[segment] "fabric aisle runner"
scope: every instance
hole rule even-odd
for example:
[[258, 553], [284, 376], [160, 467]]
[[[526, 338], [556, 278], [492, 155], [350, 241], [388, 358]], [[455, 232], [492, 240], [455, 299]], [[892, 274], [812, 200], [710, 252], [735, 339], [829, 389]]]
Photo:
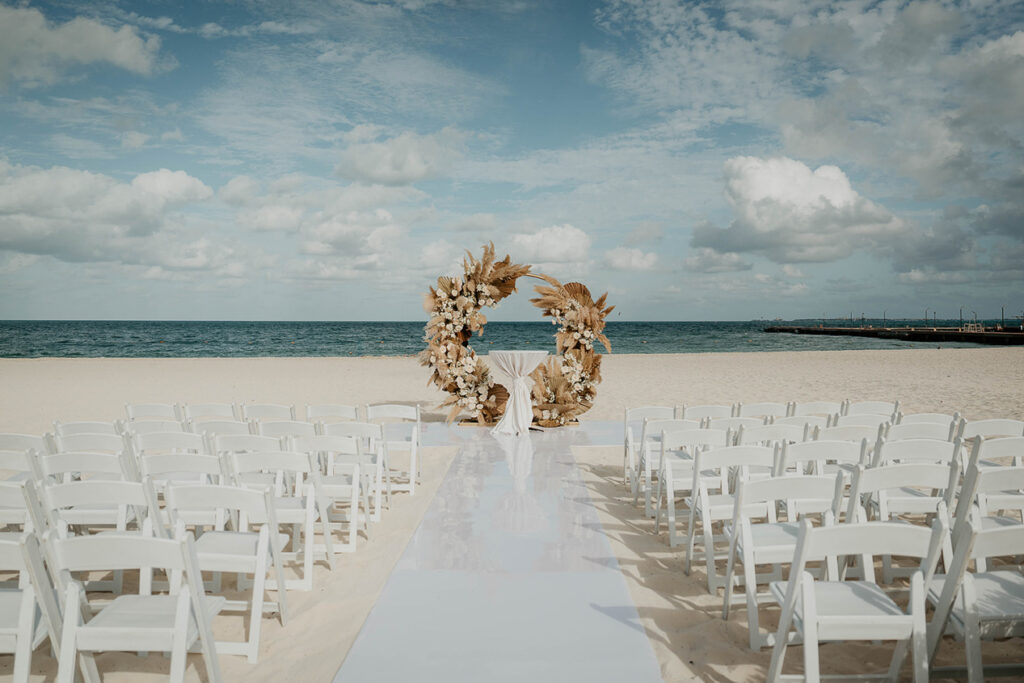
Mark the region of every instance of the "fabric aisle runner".
[[485, 428], [432, 426], [425, 438], [436, 444], [455, 443], [460, 449], [428, 510], [358, 635], [334, 681], [536, 681], [597, 680], [660, 681], [659, 667], [574, 460], [571, 445], [621, 445], [621, 423], [584, 422], [581, 426], [495, 439]]

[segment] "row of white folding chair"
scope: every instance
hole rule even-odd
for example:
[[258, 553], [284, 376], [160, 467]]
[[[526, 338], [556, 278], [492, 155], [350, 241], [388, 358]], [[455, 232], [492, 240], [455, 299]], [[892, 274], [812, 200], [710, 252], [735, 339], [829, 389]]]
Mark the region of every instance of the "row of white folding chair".
[[[211, 627], [212, 618], [223, 608], [224, 598], [204, 595], [193, 540], [190, 533], [172, 540], [140, 536], [100, 536], [59, 538], [47, 533], [41, 543], [34, 534], [25, 534], [19, 541], [25, 566], [47, 623], [53, 648], [58, 654], [58, 683], [72, 683], [79, 673], [90, 683], [101, 680], [93, 654], [98, 651], [161, 651], [170, 654], [170, 681], [184, 681], [187, 652], [196, 648], [201, 652], [208, 680], [217, 683], [221, 678]], [[139, 570], [140, 578], [139, 594], [120, 596], [97, 612], [86, 590], [72, 578], [72, 572]], [[152, 569], [163, 569], [171, 579], [170, 594], [151, 595]], [[56, 589], [49, 578], [54, 575], [61, 577]]]
[[[666, 425], [662, 432], [658, 466], [656, 470], [650, 466], [651, 446], [646, 447], [644, 477], [645, 513], [649, 517], [657, 517], [660, 513], [663, 499], [669, 507], [674, 507], [674, 494], [690, 490], [689, 479], [692, 475], [692, 455], [697, 448], [718, 447], [738, 445], [772, 445], [779, 443], [805, 440], [808, 433], [807, 425], [774, 424], [746, 427], [741, 424], [737, 431], [710, 428], [698, 429]], [[657, 471], [658, 488], [656, 506], [651, 510], [651, 490], [652, 478]], [[764, 475], [773, 472], [774, 462], [763, 463]], [[671, 478], [673, 495], [669, 495], [667, 478]], [[674, 526], [670, 526], [670, 538], [674, 538]], [[662, 498], [662, 489], [666, 492]], [[634, 501], [639, 500], [635, 494]]]
[[[307, 404], [301, 412], [293, 405], [266, 403], [208, 403], [192, 404], [140, 403], [126, 404], [125, 409], [128, 421], [149, 420], [181, 421], [202, 419], [231, 420], [291, 420], [304, 419], [310, 421], [360, 421], [358, 406], [343, 404]], [[420, 405], [383, 403], [379, 404], [364, 404], [363, 415], [370, 422], [394, 419], [420, 421]]]
[[[795, 498], [811, 502], [814, 512], [828, 512], [828, 520], [838, 520], [845, 514], [846, 522], [889, 521], [906, 514], [937, 514], [951, 505], [956, 492], [960, 469], [957, 456], [959, 449], [950, 444], [935, 458], [905, 451], [892, 452], [893, 460], [886, 459], [867, 469], [864, 457], [857, 463], [858, 449], [850, 442], [809, 442], [784, 446], [780, 460], [784, 460], [787, 452], [793, 455], [818, 449], [854, 465], [852, 469], [840, 469], [831, 475], [811, 475], [779, 476], [769, 480], [743, 480], [738, 484], [732, 518], [729, 563], [724, 581], [726, 593], [723, 615], [728, 617], [736, 561], [743, 563], [751, 648], [756, 649], [771, 644], [771, 638], [760, 633], [757, 626], [757, 604], [771, 598], [768, 594], [756, 592], [756, 586], [766, 576], [755, 573], [758, 565], [784, 563], [795, 548], [796, 528], [794, 515], [812, 510], [793, 508]], [[893, 570], [889, 553], [874, 553], [882, 555], [883, 581], [888, 584], [898, 572]], [[778, 505], [782, 503], [791, 516], [789, 522], [779, 522], [773, 518]], [[948, 566], [952, 555], [950, 539], [946, 536], [941, 547]], [[860, 569], [862, 578], [870, 570], [872, 582], [874, 567], [867, 564], [868, 570]], [[846, 472], [850, 472], [849, 494], [845, 492]], [[765, 523], [752, 523], [757, 515], [768, 518]], [[756, 505], [768, 503], [768, 510], [758, 510]], [[861, 442], [860, 453], [865, 453], [866, 442]], [[715, 584], [709, 580], [709, 589], [713, 590]], [[709, 578], [713, 571], [709, 564]]]
[[[798, 549], [799, 524], [796, 520], [798, 515], [821, 514], [825, 525], [833, 524], [844, 493], [846, 475], [840, 471], [834, 476], [808, 475], [786, 476], [769, 479], [740, 482], [736, 496], [729, 536], [730, 546], [727, 571], [723, 581], [726, 591], [723, 603], [723, 617], [728, 618], [731, 605], [736, 562], [741, 562], [743, 566], [751, 649], [755, 650], [774, 643], [773, 636], [760, 632], [758, 624], [758, 603], [778, 601], [782, 596], [776, 583], [768, 593], [758, 593], [757, 585], [780, 577], [778, 566], [793, 561]], [[855, 470], [850, 494], [851, 508], [860, 497], [859, 493], [886, 491], [910, 482], [944, 488], [949, 477], [949, 468], [942, 465], [894, 465], [867, 471], [876, 481], [869, 480], [862, 465]], [[883, 592], [875, 586], [873, 558], [862, 557], [860, 577], [872, 583], [870, 592], [876, 597]], [[775, 518], [776, 510], [784, 506], [789, 516], [789, 521], [780, 522]], [[864, 516], [851, 513], [847, 515], [848, 523], [862, 524], [867, 521]], [[883, 568], [890, 553], [881, 547], [870, 552], [872, 556], [883, 555]], [[774, 572], [759, 575], [755, 568], [760, 565], [774, 565]], [[932, 511], [945, 509], [945, 499], [938, 499], [931, 507]], [[939, 538], [940, 550], [949, 547], [948, 536]], [[766, 517], [765, 523], [752, 523], [755, 517]]]
[[[944, 576], [935, 574], [949, 532], [945, 517], [939, 514], [930, 530], [910, 525], [867, 522], [813, 528], [807, 519], [801, 523], [788, 581], [772, 583], [771, 592], [783, 606], [768, 672], [768, 680], [819, 679], [818, 642], [844, 640], [899, 640], [888, 671], [877, 677], [895, 680], [908, 651], [912, 652], [912, 673], [915, 681], [927, 681], [930, 675], [939, 678], [963, 676], [964, 667], [932, 668], [943, 633], [948, 630], [965, 642], [968, 680], [979, 683], [988, 675], [1021, 675], [1024, 671], [1020, 662], [988, 669], [983, 667], [979, 640], [1024, 635], [1024, 610], [1020, 599], [1024, 591], [1024, 577], [1016, 566], [993, 572], [965, 573], [969, 562], [1024, 553], [1024, 525], [984, 529], [973, 516], [953, 530], [954, 555]], [[872, 566], [873, 556], [890, 554], [911, 557], [921, 561], [911, 577], [909, 605], [904, 609], [874, 583], [871, 574], [856, 581], [844, 581], [842, 556], [861, 555], [864, 566]], [[784, 676], [781, 671], [789, 644], [803, 642], [804, 675]], [[819, 581], [805, 568], [812, 561], [825, 561], [826, 577]], [[926, 620], [926, 601], [935, 607], [931, 621]]]
[[[20, 497], [21, 520], [7, 519], [8, 527], [17, 531], [0, 534], [1, 542], [25, 541], [26, 536], [38, 549], [39, 539], [48, 538], [60, 541], [77, 537], [91, 529], [96, 531], [95, 518], [88, 516], [92, 508], [110, 504], [132, 508], [136, 531], [129, 533], [124, 516], [114, 531], [114, 537], [122, 539], [165, 537], [152, 492], [147, 481], [135, 482], [93, 480], [64, 483], [45, 481], [38, 486], [31, 478], [23, 482], [0, 486], [0, 503], [10, 510], [17, 508], [14, 496]], [[89, 610], [80, 610], [78, 599], [64, 603], [75, 607], [71, 612], [73, 622], [60, 625], [61, 611], [58, 606], [59, 596], [68, 594], [72, 567], [62, 567], [54, 561], [58, 556], [51, 552], [46, 559], [51, 572], [44, 571], [42, 559], [38, 559], [32, 586], [55, 649], [61, 657], [58, 680], [71, 680], [74, 675], [74, 656], [69, 657], [68, 648], [60, 649], [59, 631], [81, 624], [81, 619], [91, 620], [92, 613], [101, 609], [110, 610], [100, 621], [106, 628], [131, 615], [138, 605], [133, 606], [118, 598], [108, 603], [89, 603]], [[112, 570], [112, 581], [88, 580], [89, 571], [85, 567], [81, 593], [111, 590], [121, 593], [123, 567], [112, 564], [107, 567]], [[20, 652], [15, 661], [15, 680], [23, 680], [19, 672], [26, 665]], [[140, 579], [140, 587], [145, 594], [150, 590], [151, 575], [144, 572]], [[140, 629], [165, 628], [159, 621], [155, 624], [136, 623]], [[44, 632], [37, 623], [33, 641], [37, 646]], [[146, 649], [171, 650], [164, 641]], [[90, 649], [88, 638], [95, 638], [97, 631], [88, 631], [84, 649]], [[88, 538], [111, 538], [100, 531]], [[13, 600], [12, 593], [4, 592], [6, 602]], [[6, 614], [7, 604], [0, 622], [16, 613]], [[152, 568], [161, 564], [155, 561], [144, 566]], [[181, 665], [172, 662], [172, 673]], [[185, 656], [183, 649], [174, 659]], [[105, 645], [97, 649], [116, 649]], [[19, 637], [19, 645], [26, 642]], [[154, 535], [154, 522], [158, 527]]]
[[[36, 457], [37, 478], [67, 477], [73, 472], [99, 473], [137, 481], [143, 472], [154, 478], [161, 491], [171, 482], [201, 483], [216, 477], [214, 463], [201, 457], [212, 451], [222, 458], [217, 463], [222, 480], [226, 477], [239, 486], [256, 480], [258, 487], [273, 483], [283, 523], [299, 525], [303, 531], [303, 579], [297, 585], [304, 590], [312, 590], [313, 524], [315, 518], [322, 518], [325, 526], [325, 553], [329, 565], [333, 563], [330, 535], [326, 528], [326, 501], [319, 488], [319, 463], [314, 464], [309, 454], [288, 452], [281, 438], [244, 435], [216, 437], [211, 445], [200, 435], [175, 432], [156, 432], [132, 436], [131, 454], [85, 453], [60, 454]], [[125, 514], [122, 508], [101, 508], [87, 510], [90, 523], [110, 522], [111, 513]], [[269, 481], [256, 473], [269, 469], [276, 472], [276, 479]], [[294, 483], [289, 491], [285, 491], [285, 472]], [[97, 438], [106, 435], [77, 435], [72, 439]], [[303, 480], [308, 478], [311, 489], [304, 488]], [[154, 455], [172, 456], [150, 461]], [[245, 457], [238, 457], [239, 452], [246, 452]]]
[[[726, 492], [727, 473], [713, 469], [709, 471], [697, 467], [695, 456], [708, 450], [728, 449], [739, 457], [743, 458], [755, 456], [739, 454], [754, 451], [749, 447], [764, 446], [759, 452], [760, 463], [747, 462], [748, 470], [755, 476], [770, 476], [775, 467], [775, 451], [777, 444], [801, 430], [793, 426], [784, 425], [776, 429], [771, 425], [763, 425], [746, 430], [747, 439], [735, 438], [730, 430], [701, 429], [697, 430], [665, 430], [662, 434], [657, 480], [657, 489], [652, 516], [656, 518], [655, 533], [659, 531], [663, 504], [669, 531], [669, 544], [674, 547], [677, 543], [676, 520], [676, 499], [678, 495], [688, 496], [687, 504], [692, 505], [696, 486], [702, 482], [709, 481], [713, 487]], [[737, 450], [747, 446], [747, 451]]]
[[[177, 485], [165, 488], [166, 511], [170, 526], [180, 537], [186, 524], [196, 526], [197, 533], [207, 526], [210, 530], [200, 534], [196, 546], [201, 570], [215, 572], [213, 591], [220, 592], [219, 571], [229, 571], [254, 575], [250, 600], [225, 602], [223, 610], [249, 612], [248, 638], [244, 643], [217, 642], [217, 652], [247, 655], [251, 663], [257, 661], [261, 614], [267, 610], [279, 612], [283, 623], [286, 617], [283, 591], [279, 591], [278, 598], [272, 605], [263, 602], [264, 587], [273, 591], [275, 584], [266, 582], [267, 560], [273, 558], [276, 582], [281, 582], [284, 576], [281, 570], [282, 547], [288, 535], [278, 533], [277, 507], [280, 501], [269, 488], [262, 490], [249, 490], [236, 486]], [[60, 538], [70, 537], [69, 528], [82, 530], [77, 516], [78, 508], [94, 506], [104, 502], [133, 507], [135, 514], [137, 535], [171, 537], [164, 529], [163, 518], [150, 480], [145, 478], [140, 482], [79, 481], [68, 484], [44, 484], [38, 488], [31, 482], [26, 482], [24, 493], [30, 511], [35, 511], [37, 529], [46, 529]], [[89, 591], [112, 589], [114, 593], [121, 593], [122, 580], [120, 570], [115, 570], [111, 582], [90, 581], [86, 586]], [[232, 519], [242, 526], [230, 531], [224, 529]], [[247, 526], [252, 523], [262, 525], [258, 532], [250, 532]], [[122, 523], [117, 530], [118, 535], [124, 535], [128, 528]], [[225, 509], [234, 512], [233, 516], [224, 515]], [[238, 589], [246, 589], [240, 579]]]

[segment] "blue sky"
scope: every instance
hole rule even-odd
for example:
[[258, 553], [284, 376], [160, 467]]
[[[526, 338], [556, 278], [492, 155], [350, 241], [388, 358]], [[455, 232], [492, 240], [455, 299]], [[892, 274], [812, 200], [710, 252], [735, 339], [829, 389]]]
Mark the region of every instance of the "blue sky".
[[[961, 307], [982, 316], [1020, 314], [1024, 303], [1024, 9], [1021, 2], [847, 2], [756, 0], [711, 3], [626, 0], [594, 2], [452, 0], [15, 3], [0, 4], [0, 318], [261, 319], [420, 319], [421, 292], [440, 274], [457, 272], [462, 252], [493, 240], [498, 250], [565, 281], [580, 280], [596, 292], [608, 291], [621, 320], [740, 319], [834, 315], [920, 316], [925, 308], [956, 318]], [[495, 319], [533, 319], [525, 288], [492, 314]]]

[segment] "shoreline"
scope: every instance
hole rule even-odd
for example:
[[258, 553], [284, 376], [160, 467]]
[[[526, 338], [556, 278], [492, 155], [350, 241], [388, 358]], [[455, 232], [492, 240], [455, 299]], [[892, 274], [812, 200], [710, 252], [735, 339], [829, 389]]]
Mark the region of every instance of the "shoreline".
[[[851, 400], [902, 400], [906, 412], [960, 412], [970, 418], [999, 417], [1024, 418], [1024, 349], [1017, 347], [972, 348], [723, 352], [663, 354], [607, 354], [602, 356], [602, 381], [593, 408], [580, 417], [584, 420], [620, 420], [625, 408], [652, 403], [666, 405], [763, 401]], [[426, 382], [430, 372], [413, 356], [262, 356], [256, 357], [0, 358], [0, 431], [41, 433], [52, 430], [53, 420], [110, 420], [123, 418], [125, 402], [268, 402], [288, 404], [406, 402], [421, 403], [427, 420], [441, 420], [437, 407], [446, 396]]]

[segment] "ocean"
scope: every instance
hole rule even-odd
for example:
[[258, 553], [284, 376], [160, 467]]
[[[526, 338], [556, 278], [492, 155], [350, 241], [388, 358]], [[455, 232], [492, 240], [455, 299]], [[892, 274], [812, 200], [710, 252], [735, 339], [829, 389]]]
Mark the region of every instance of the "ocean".
[[[0, 357], [17, 358], [50, 357], [223, 357], [286, 356], [399, 356], [417, 354], [423, 347], [423, 322], [324, 322], [148, 321], [0, 321]], [[699, 322], [616, 322], [609, 322], [606, 331], [614, 353], [682, 353], [930, 348], [936, 344], [855, 337], [835, 337], [763, 333], [763, 328], [783, 321]], [[489, 322], [482, 337], [475, 337], [471, 343], [478, 354], [486, 354], [488, 349], [547, 348], [554, 352], [553, 326], [548, 322]], [[827, 321], [827, 325], [858, 325], [862, 322]], [[944, 343], [943, 347], [977, 347], [981, 345]], [[819, 320], [787, 321], [791, 324], [818, 324]], [[921, 323], [888, 320], [889, 325]], [[936, 321], [940, 325], [954, 325], [959, 321]], [[868, 320], [863, 323], [879, 325], [883, 322]]]

